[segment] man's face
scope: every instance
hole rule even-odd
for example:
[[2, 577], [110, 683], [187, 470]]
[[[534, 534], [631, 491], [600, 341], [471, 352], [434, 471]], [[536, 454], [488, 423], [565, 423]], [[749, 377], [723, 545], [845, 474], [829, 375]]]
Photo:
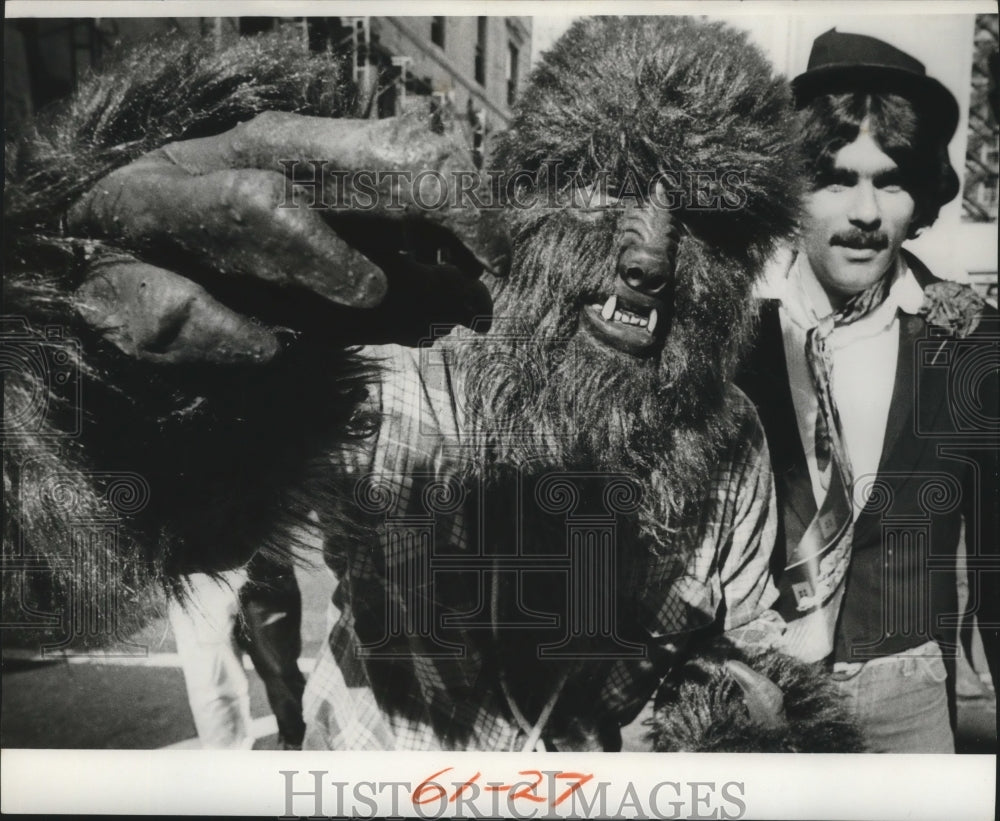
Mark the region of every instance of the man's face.
[[914, 199], [902, 186], [898, 166], [869, 135], [863, 122], [861, 132], [857, 139], [836, 152], [832, 171], [807, 198], [800, 245], [807, 255], [814, 273], [836, 307], [848, 297], [864, 290], [880, 278], [894, 261], [905, 238], [914, 212]]

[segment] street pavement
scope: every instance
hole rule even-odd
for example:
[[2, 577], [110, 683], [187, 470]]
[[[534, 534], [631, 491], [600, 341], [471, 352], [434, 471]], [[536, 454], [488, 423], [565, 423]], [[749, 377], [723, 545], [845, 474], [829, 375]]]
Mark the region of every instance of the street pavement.
[[[3, 661], [0, 745], [7, 748], [116, 749], [198, 748], [198, 743], [172, 634], [165, 618], [155, 620], [131, 640], [146, 649], [141, 655], [126, 657], [90, 656], [39, 660], [36, 653], [5, 651]], [[968, 669], [960, 685], [958, 751], [996, 753], [996, 698]], [[303, 599], [303, 653], [299, 664], [307, 675], [323, 642], [332, 579], [318, 557], [296, 571]], [[245, 664], [250, 682], [251, 709], [254, 720], [255, 749], [275, 749], [277, 742], [276, 724], [268, 706], [263, 686], [247, 659]], [[626, 750], [643, 750], [644, 713], [623, 732]]]
[[[0, 716], [0, 746], [11, 748], [124, 749], [199, 748], [172, 632], [166, 618], [157, 618], [129, 640], [145, 650], [134, 656], [105, 657], [99, 654], [58, 659], [38, 660], [37, 653], [4, 650], [1, 711]], [[303, 600], [301, 667], [307, 675], [325, 638], [327, 607], [332, 589], [332, 578], [317, 555], [296, 572]], [[264, 688], [246, 657], [256, 749], [275, 749], [277, 741], [276, 722], [270, 712]]]

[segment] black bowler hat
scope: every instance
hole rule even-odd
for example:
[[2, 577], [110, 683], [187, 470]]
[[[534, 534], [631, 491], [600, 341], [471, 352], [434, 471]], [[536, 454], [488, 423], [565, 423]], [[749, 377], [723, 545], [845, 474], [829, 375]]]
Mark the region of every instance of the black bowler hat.
[[954, 134], [958, 123], [959, 113], [957, 101], [944, 85], [927, 75], [924, 64], [904, 52], [876, 38], [858, 34], [840, 33], [834, 28], [814, 39], [806, 71], [792, 81], [797, 106], [801, 107], [812, 98], [820, 94], [864, 91], [897, 93], [911, 100], [927, 126], [936, 127], [947, 142]]

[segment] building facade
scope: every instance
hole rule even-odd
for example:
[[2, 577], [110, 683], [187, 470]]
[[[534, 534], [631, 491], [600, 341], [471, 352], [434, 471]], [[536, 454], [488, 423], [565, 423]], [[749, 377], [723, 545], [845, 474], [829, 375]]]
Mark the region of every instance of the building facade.
[[355, 117], [389, 117], [415, 105], [445, 108], [468, 120], [477, 150], [483, 154], [489, 135], [509, 122], [511, 105], [531, 66], [532, 30], [531, 17], [358, 17], [322, 18], [239, 17], [36, 19], [5, 20], [5, 120], [9, 133], [16, 133], [35, 111], [71, 93], [83, 75], [119, 47], [179, 31], [212, 38], [221, 46], [238, 38], [283, 28], [303, 49], [332, 52], [343, 60], [345, 79], [356, 87]]

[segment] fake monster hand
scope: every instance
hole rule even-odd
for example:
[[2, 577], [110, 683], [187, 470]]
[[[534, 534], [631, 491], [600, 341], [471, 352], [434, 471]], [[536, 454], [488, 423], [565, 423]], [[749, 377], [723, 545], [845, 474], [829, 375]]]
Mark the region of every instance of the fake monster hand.
[[[436, 135], [415, 115], [385, 120], [344, 120], [266, 111], [220, 135], [167, 144], [104, 177], [69, 210], [68, 222], [71, 233], [109, 240], [143, 257], [143, 262], [124, 256], [98, 260], [77, 293], [80, 314], [126, 354], [155, 361], [225, 363], [268, 361], [280, 350], [274, 327], [311, 332], [345, 344], [413, 340], [426, 335], [430, 324], [471, 324], [490, 315], [491, 298], [478, 277], [483, 270], [503, 275], [508, 263], [506, 239], [495, 213], [480, 210], [459, 196], [473, 177], [466, 148], [457, 134]], [[432, 192], [411, 187], [414, 176], [439, 189]], [[357, 180], [368, 186], [360, 197]]]

